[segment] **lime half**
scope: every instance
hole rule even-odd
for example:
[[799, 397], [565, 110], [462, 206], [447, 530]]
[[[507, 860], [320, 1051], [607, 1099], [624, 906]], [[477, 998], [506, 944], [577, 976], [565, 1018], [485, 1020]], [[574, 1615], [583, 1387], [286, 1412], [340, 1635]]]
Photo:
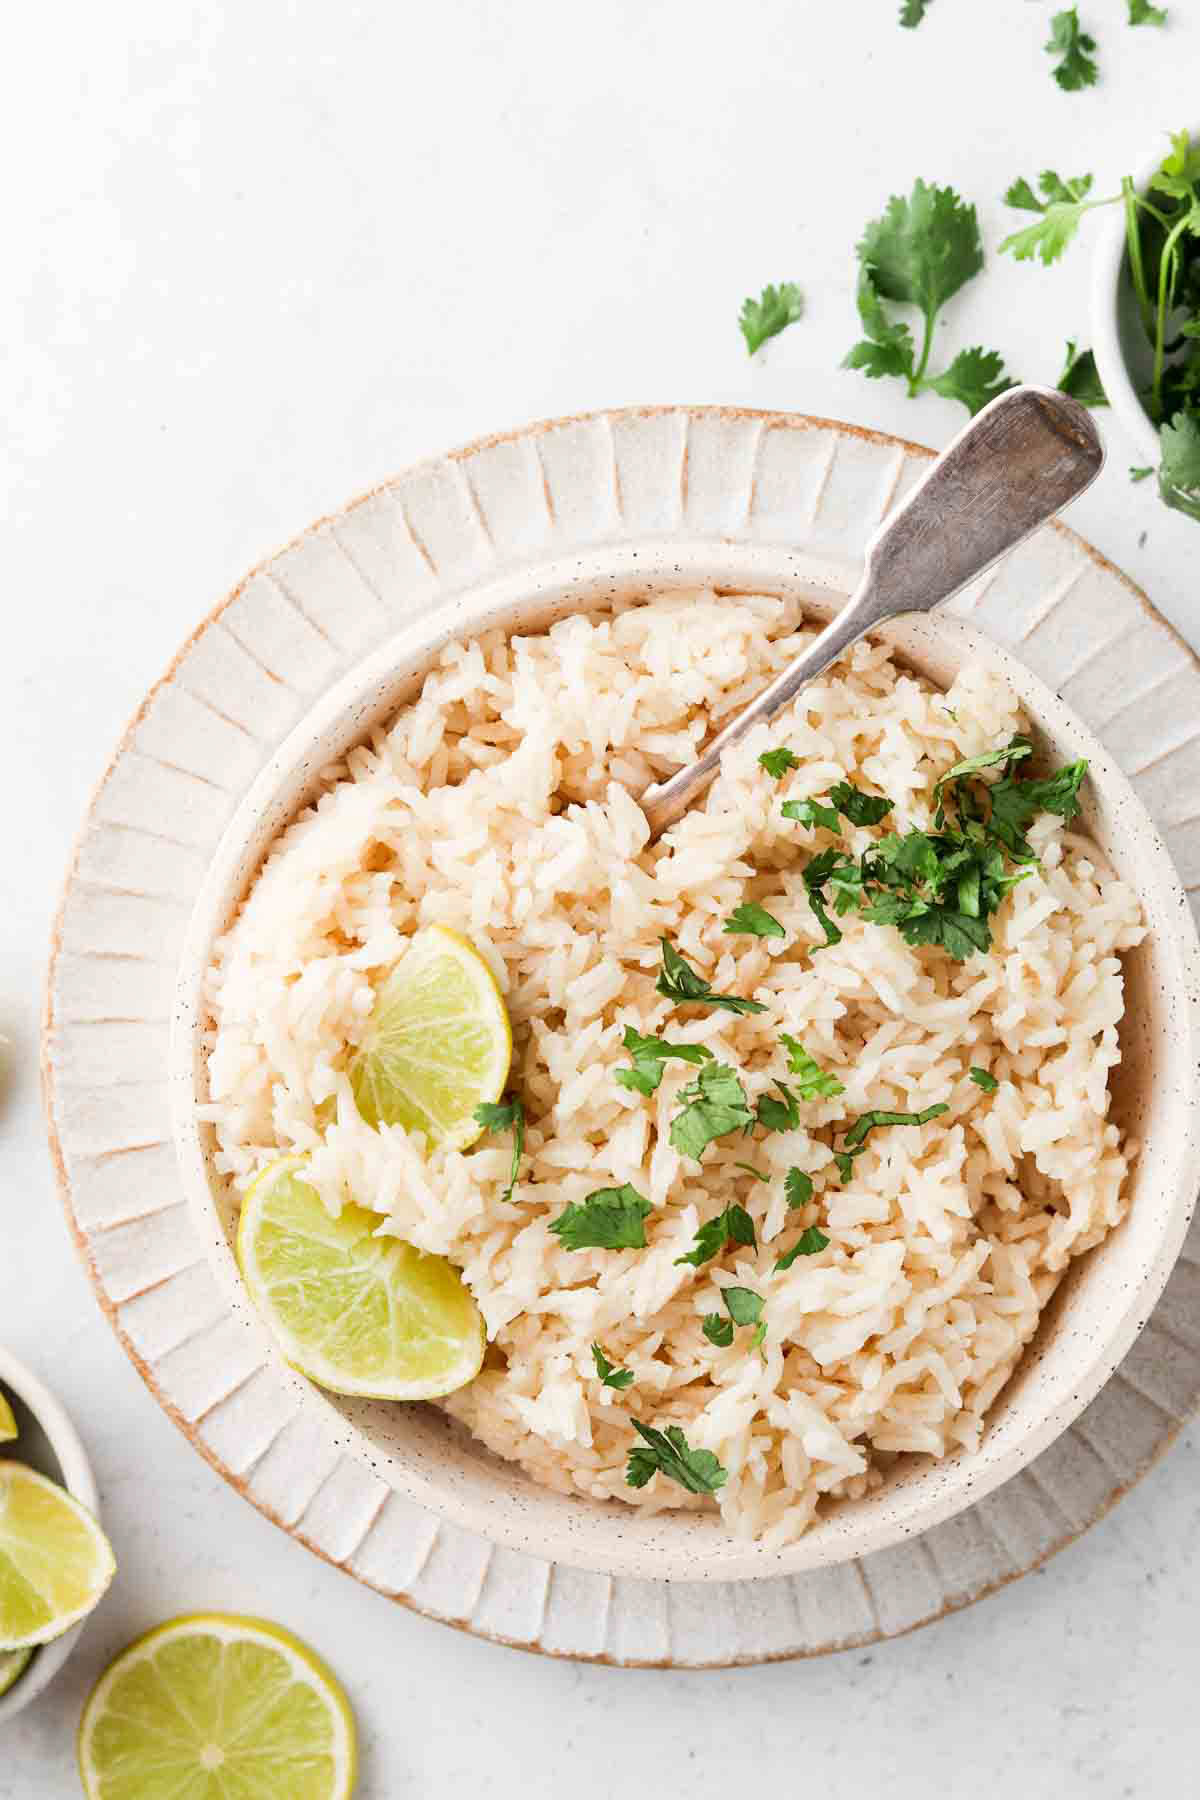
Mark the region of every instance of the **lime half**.
[[0, 1391], [0, 1443], [14, 1440], [18, 1435], [18, 1427], [11, 1407], [4, 1394]]
[[337, 1219], [331, 1218], [315, 1190], [302, 1179], [303, 1159], [286, 1159], [267, 1168], [248, 1191], [243, 1204], [237, 1240], [238, 1256], [247, 1287], [291, 1364], [325, 1388], [344, 1394], [398, 1400], [429, 1399], [450, 1393], [472, 1380], [480, 1368], [486, 1340], [481, 1316], [457, 1269], [442, 1257], [424, 1254], [397, 1238], [375, 1236], [381, 1215], [347, 1204]]
[[340, 1684], [313, 1652], [289, 1633], [265, 1621], [211, 1613], [170, 1620], [132, 1644], [104, 1672], [86, 1704], [80, 1725], [78, 1748], [81, 1779], [88, 1800], [348, 1800], [357, 1776], [354, 1720]]
[[352, 1057], [348, 1072], [359, 1111], [370, 1125], [389, 1124], [424, 1133], [431, 1143], [459, 1149], [478, 1138], [481, 1128], [474, 1118], [475, 1107], [500, 1100], [512, 1057], [511, 1028], [502, 996], [487, 963], [467, 940], [448, 928], [433, 926], [418, 932], [379, 990], [361, 1045]]
[[14, 1684], [32, 1658], [33, 1649], [27, 1648], [19, 1651], [0, 1653], [0, 1696], [4, 1695]]
[[0, 1466], [0, 1651], [21, 1649], [56, 1638], [92, 1610], [108, 1586], [117, 1566], [110, 1546], [94, 1517], [61, 1487], [39, 1473], [16, 1462], [1, 1461]]

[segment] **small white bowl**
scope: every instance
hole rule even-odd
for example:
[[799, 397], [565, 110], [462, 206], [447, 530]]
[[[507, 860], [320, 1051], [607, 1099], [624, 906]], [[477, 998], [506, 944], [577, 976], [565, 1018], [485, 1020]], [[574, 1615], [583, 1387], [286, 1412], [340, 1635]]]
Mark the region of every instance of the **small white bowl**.
[[[18, 1460], [28, 1460], [33, 1467], [61, 1482], [68, 1492], [94, 1515], [98, 1516], [98, 1494], [95, 1479], [82, 1443], [63, 1407], [36, 1377], [0, 1345], [0, 1386], [31, 1415], [44, 1441], [25, 1446], [20, 1437], [8, 1450]], [[58, 1638], [35, 1650], [30, 1662], [7, 1693], [0, 1697], [0, 1727], [43, 1691], [70, 1656], [86, 1624], [86, 1618]]]
[[[1160, 458], [1159, 431], [1144, 409], [1139, 391], [1149, 383], [1152, 372], [1152, 352], [1142, 327], [1127, 266], [1125, 208], [1121, 204], [1106, 220], [1094, 253], [1091, 302], [1092, 340], [1097, 370], [1113, 413], [1137, 446], [1143, 460], [1157, 469]], [[1158, 146], [1133, 173], [1134, 187], [1142, 193], [1169, 150], [1166, 133]]]

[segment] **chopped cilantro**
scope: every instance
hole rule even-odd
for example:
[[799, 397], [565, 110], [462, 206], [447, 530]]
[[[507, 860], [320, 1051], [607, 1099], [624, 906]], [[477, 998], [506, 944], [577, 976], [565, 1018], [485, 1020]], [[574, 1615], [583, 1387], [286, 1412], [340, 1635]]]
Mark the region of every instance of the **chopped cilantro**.
[[651, 1204], [627, 1183], [620, 1187], [605, 1188], [588, 1193], [582, 1204], [569, 1203], [549, 1228], [559, 1239], [564, 1248], [573, 1251], [590, 1248], [617, 1249], [642, 1249], [646, 1247], [644, 1221], [651, 1211]]
[[733, 1342], [734, 1328], [732, 1321], [728, 1318], [724, 1318], [717, 1312], [704, 1315], [702, 1321], [702, 1333], [708, 1341], [718, 1347], [729, 1347]]
[[848, 781], [844, 780], [832, 786], [829, 796], [831, 802], [853, 825], [866, 826], [877, 824], [893, 809], [893, 802], [887, 798], [867, 794]]
[[[893, 376], [905, 379], [910, 397], [931, 389], [963, 402], [972, 413], [1013, 383], [1004, 375], [1001, 357], [977, 347], [960, 353], [941, 375], [927, 375], [936, 321], [941, 308], [983, 267], [983, 251], [976, 212], [949, 187], [940, 188], [918, 179], [909, 197], [891, 196], [883, 216], [869, 224], [856, 250], [859, 262], [858, 309], [865, 336], [847, 354], [843, 366], [860, 369], [871, 379]], [[919, 356], [908, 324], [891, 319], [884, 302], [915, 306], [923, 320], [923, 336]]]
[[1164, 27], [1167, 21], [1167, 10], [1150, 3], [1150, 0], [1128, 0], [1128, 23], [1132, 26], [1147, 24]]
[[803, 300], [799, 287], [795, 283], [786, 282], [778, 285], [770, 284], [765, 286], [758, 301], [748, 296], [743, 302], [738, 322], [747, 346], [748, 353], [752, 355], [766, 342], [802, 316]]
[[1107, 406], [1108, 402], [1097, 368], [1094, 352], [1090, 349], [1077, 349], [1074, 340], [1067, 340], [1065, 366], [1057, 384], [1059, 390], [1091, 408]]
[[761, 1183], [769, 1185], [770, 1177], [752, 1165], [745, 1162], [736, 1162], [733, 1166], [748, 1174]]
[[703, 1045], [678, 1043], [651, 1036], [644, 1036], [631, 1026], [624, 1029], [623, 1048], [631, 1055], [632, 1069], [616, 1071], [615, 1078], [618, 1084], [648, 1096], [654, 1093], [662, 1082], [665, 1061], [673, 1057], [696, 1066], [712, 1059], [713, 1053]]
[[634, 1382], [634, 1374], [631, 1370], [617, 1369], [608, 1359], [600, 1343], [593, 1343], [591, 1348], [597, 1374], [603, 1386], [619, 1391], [628, 1388]]
[[913, 1113], [872, 1110], [860, 1116], [849, 1128], [845, 1135], [841, 1151], [833, 1153], [843, 1181], [850, 1179], [854, 1159], [863, 1152], [868, 1136], [874, 1129], [887, 1126], [921, 1126], [949, 1111], [947, 1103], [938, 1103], [922, 1111]]
[[795, 1167], [788, 1170], [785, 1180], [785, 1191], [789, 1209], [800, 1209], [812, 1201], [814, 1190], [814, 1186], [811, 1176]]
[[721, 1299], [734, 1324], [740, 1326], [758, 1323], [761, 1316], [764, 1303], [762, 1297], [750, 1289], [738, 1286], [728, 1286], [720, 1288]]
[[1098, 66], [1093, 54], [1097, 48], [1096, 40], [1081, 28], [1077, 7], [1073, 6], [1054, 15], [1051, 22], [1051, 37], [1045, 46], [1046, 52], [1062, 57], [1052, 71], [1055, 81], [1065, 91], [1075, 91], [1095, 84], [1098, 79]]
[[760, 1320], [754, 1331], [750, 1341], [750, 1349], [760, 1349], [765, 1340], [767, 1327], [765, 1320]]
[[696, 1078], [680, 1090], [679, 1098], [684, 1106], [670, 1124], [669, 1141], [680, 1154], [699, 1161], [707, 1145], [716, 1139], [738, 1130], [747, 1130], [756, 1122], [756, 1115], [750, 1108], [742, 1085], [735, 1070], [728, 1065], [713, 1061], [702, 1066]]
[[775, 1266], [776, 1272], [788, 1270], [798, 1257], [815, 1255], [827, 1247], [830, 1241], [828, 1237], [815, 1226], [810, 1226], [803, 1231], [793, 1247], [777, 1259]]
[[1050, 812], [1070, 821], [1079, 811], [1079, 789], [1087, 770], [1086, 758], [1060, 768], [1050, 777], [1023, 781], [1005, 777], [989, 789], [992, 810], [986, 828], [989, 835], [999, 840], [1017, 861], [1032, 861], [1035, 855], [1022, 834], [1040, 813]]
[[761, 753], [758, 759], [760, 766], [775, 779], [780, 779], [788, 770], [799, 766], [800, 760], [789, 747], [781, 747]]
[[795, 1097], [782, 1081], [776, 1080], [774, 1084], [783, 1099], [778, 1099], [770, 1095], [762, 1095], [757, 1102], [755, 1116], [756, 1122], [769, 1132], [785, 1132], [798, 1128], [800, 1121], [799, 1109]]
[[513, 1136], [512, 1157], [509, 1182], [500, 1199], [504, 1202], [510, 1201], [515, 1190], [525, 1143], [525, 1116], [523, 1104], [518, 1097], [514, 1096], [502, 1103], [483, 1103], [475, 1109], [474, 1120], [489, 1131], [502, 1131], [511, 1129]]
[[903, 28], [915, 29], [923, 20], [931, 0], [902, 0], [900, 15], [900, 23]]
[[998, 1080], [989, 1072], [977, 1066], [972, 1066], [969, 1071], [969, 1077], [972, 1082], [985, 1092], [995, 1092], [999, 1086]]
[[731, 1242], [757, 1250], [757, 1242], [754, 1224], [748, 1212], [741, 1205], [730, 1204], [722, 1212], [699, 1227], [693, 1249], [685, 1255], [675, 1259], [676, 1264], [685, 1264], [698, 1267], [718, 1256]]
[[671, 1425], [663, 1432], [634, 1420], [633, 1425], [645, 1444], [632, 1448], [628, 1455], [626, 1481], [634, 1488], [642, 1488], [657, 1474], [661, 1474], [693, 1493], [710, 1494], [720, 1489], [727, 1481], [727, 1472], [710, 1451], [690, 1448], [682, 1429]]
[[759, 1013], [766, 1010], [764, 1005], [756, 1001], [735, 996], [714, 994], [710, 983], [697, 972], [664, 936], [660, 941], [663, 967], [656, 981], [656, 990], [677, 1005], [692, 1004], [704, 1005], [741, 1014]]
[[1129, 478], [1131, 482], [1136, 483], [1143, 481], [1154, 473], [1153, 467], [1149, 465], [1143, 466], [1131, 466], [1129, 470]]
[[835, 1097], [844, 1092], [844, 1084], [835, 1076], [823, 1070], [798, 1039], [786, 1033], [781, 1033], [781, 1040], [787, 1053], [790, 1073], [795, 1076], [799, 1098], [806, 1099], [816, 1097]]
[[725, 933], [779, 938], [786, 937], [786, 930], [779, 920], [754, 901], [740, 903], [727, 920], [723, 928]]
[[781, 809], [783, 817], [799, 822], [813, 830], [819, 825], [836, 833], [840, 831], [839, 815], [836, 807], [826, 806], [813, 799], [804, 799], [784, 803]]

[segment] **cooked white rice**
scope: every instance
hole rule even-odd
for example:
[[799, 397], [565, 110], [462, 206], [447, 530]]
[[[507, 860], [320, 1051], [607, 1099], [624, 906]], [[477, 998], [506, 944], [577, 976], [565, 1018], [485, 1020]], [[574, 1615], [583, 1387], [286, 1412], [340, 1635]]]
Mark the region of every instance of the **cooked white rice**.
[[[933, 782], [952, 762], [1002, 743], [1023, 724], [1013, 691], [979, 666], [965, 669], [945, 696], [865, 642], [729, 756], [706, 800], [652, 848], [633, 793], [680, 764], [811, 637], [774, 597], [672, 594], [510, 641], [499, 633], [445, 650], [414, 703], [329, 775], [327, 791], [280, 839], [212, 966], [210, 1088], [220, 1167], [240, 1188], [281, 1152], [309, 1155], [309, 1178], [333, 1211], [349, 1198], [382, 1214], [380, 1227], [459, 1264], [485, 1318], [491, 1349], [479, 1378], [442, 1404], [489, 1446], [552, 1487], [652, 1509], [712, 1505], [659, 1476], [639, 1493], [625, 1483], [632, 1419], [680, 1427], [729, 1471], [716, 1501], [731, 1531], [781, 1546], [805, 1531], [825, 1494], [861, 1494], [897, 1451], [939, 1456], [972, 1445], [1070, 1259], [1095, 1244], [1122, 1218], [1130, 1146], [1106, 1116], [1124, 994], [1119, 954], [1144, 935], [1136, 897], [1059, 818], [1042, 816], [1031, 833], [1042, 864], [995, 915], [993, 950], [961, 963], [850, 914], [841, 944], [808, 954], [822, 940], [800, 874], [813, 850], [834, 841], [782, 818], [781, 800], [821, 794], [847, 776], [893, 798], [895, 830], [929, 826]], [[527, 1153], [513, 1201], [502, 1203], [512, 1143], [493, 1135], [465, 1153], [433, 1152], [398, 1128], [370, 1129], [357, 1113], [343, 1066], [373, 1004], [373, 988], [417, 928], [439, 921], [465, 933], [489, 961], [505, 994], [517, 1040], [512, 1081], [529, 1114]], [[666, 1134], [691, 1069], [674, 1062], [649, 1100], [615, 1083], [625, 1026], [703, 1044], [741, 1072], [751, 1102], [787, 1071], [779, 1033], [789, 1032], [846, 1085], [842, 1097], [805, 1103], [801, 1131], [712, 1143], [699, 1165], [676, 1154]], [[567, 1251], [548, 1228], [566, 1203], [626, 1182], [652, 1201], [645, 1251]], [[758, 998], [763, 1014], [676, 1010], [654, 990], [664, 934], [721, 990]], [[950, 1111], [924, 1127], [876, 1130], [844, 1186], [831, 1174], [832, 1127], [873, 1108], [919, 1110], [942, 1101]], [[726, 1283], [764, 1295], [765, 1344], [714, 1348], [700, 1331]], [[698, 1270], [675, 1261], [732, 1198], [753, 1215], [760, 1249], [733, 1248]], [[723, 935], [723, 920], [751, 897], [787, 926], [785, 941]], [[831, 1246], [777, 1274], [775, 1259], [805, 1224], [819, 1223]], [[787, 1213], [783, 1176], [792, 1165], [814, 1175], [817, 1194], [804, 1214]], [[802, 761], [778, 784], [757, 765], [760, 751], [786, 742]], [[596, 1380], [594, 1341], [636, 1381], [620, 1394]], [[1002, 1083], [989, 1094], [968, 1079], [974, 1065]], [[764, 1186], [734, 1166], [751, 1158], [772, 1180]], [[871, 834], [845, 828], [856, 853]]]

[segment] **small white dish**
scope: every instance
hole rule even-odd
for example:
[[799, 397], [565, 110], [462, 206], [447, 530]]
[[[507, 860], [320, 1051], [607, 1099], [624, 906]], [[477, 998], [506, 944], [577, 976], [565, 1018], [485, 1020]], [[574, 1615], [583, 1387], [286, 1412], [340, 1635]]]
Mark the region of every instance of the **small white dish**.
[[[1140, 399], [1140, 391], [1149, 384], [1152, 372], [1152, 351], [1141, 325], [1127, 265], [1125, 206], [1114, 207], [1106, 218], [1094, 252], [1091, 299], [1092, 341], [1097, 370], [1113, 413], [1135, 444], [1143, 460], [1157, 469], [1160, 457], [1159, 434]], [[1170, 148], [1165, 133], [1158, 145], [1132, 173], [1135, 190], [1142, 193]]]
[[[14, 1460], [26, 1461], [41, 1472], [62, 1483], [69, 1493], [94, 1515], [98, 1516], [98, 1489], [83, 1445], [65, 1410], [41, 1381], [0, 1345], [0, 1386], [13, 1401], [22, 1435], [5, 1450]], [[86, 1618], [51, 1642], [35, 1650], [29, 1663], [8, 1691], [0, 1699], [0, 1728], [46, 1688], [72, 1653], [87, 1622]]]

